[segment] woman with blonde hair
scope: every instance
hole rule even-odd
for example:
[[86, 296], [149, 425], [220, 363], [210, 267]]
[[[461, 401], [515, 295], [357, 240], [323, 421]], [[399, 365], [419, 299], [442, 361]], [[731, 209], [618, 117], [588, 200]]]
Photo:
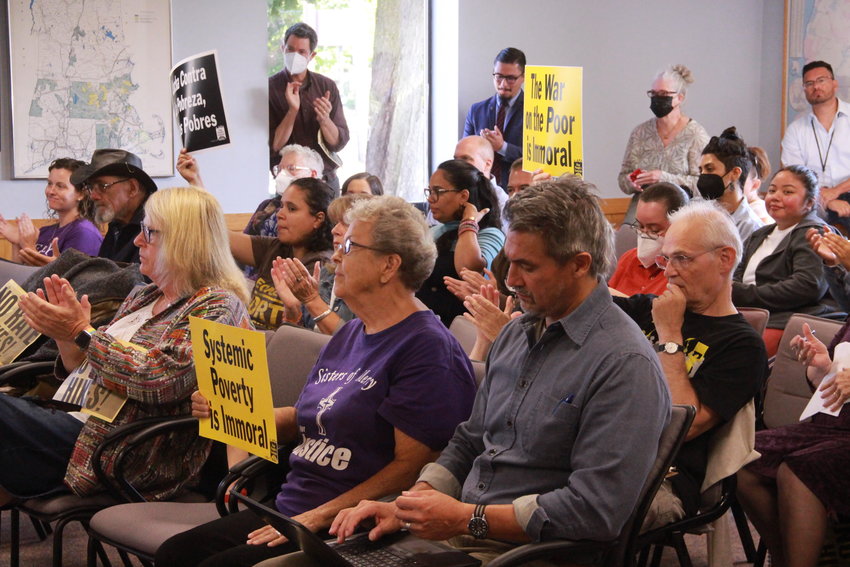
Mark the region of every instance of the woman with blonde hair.
[[[111, 323], [95, 330], [90, 324], [91, 306], [86, 295], [78, 299], [69, 282], [56, 275], [44, 279], [44, 290], [22, 296], [20, 303], [27, 324], [56, 341], [60, 355], [56, 368], [57, 379], [87, 374], [93, 387], [125, 401], [111, 422], [91, 415], [84, 422], [69, 413], [51, 411], [19, 398], [0, 395], [0, 502], [68, 491], [84, 496], [103, 490], [92, 468], [92, 454], [114, 428], [146, 417], [190, 415], [190, 395], [197, 387], [188, 320], [194, 317], [250, 328], [246, 307], [245, 281], [229, 252], [228, 236], [222, 210], [213, 196], [195, 187], [181, 187], [152, 193], [145, 206], [145, 218], [134, 244], [139, 247], [140, 271], [154, 283], [134, 290], [121, 306]], [[212, 444], [194, 431], [183, 430], [162, 436], [137, 448], [125, 463], [126, 479], [148, 500], [166, 499], [196, 481]], [[106, 471], [112, 470], [121, 442], [101, 459]]]

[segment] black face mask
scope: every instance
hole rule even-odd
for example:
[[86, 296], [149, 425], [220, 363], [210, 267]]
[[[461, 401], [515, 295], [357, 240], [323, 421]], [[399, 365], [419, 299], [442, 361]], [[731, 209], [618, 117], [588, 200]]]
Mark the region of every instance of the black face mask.
[[658, 118], [662, 118], [669, 114], [673, 109], [673, 96], [653, 96], [651, 99], [650, 109]]
[[724, 194], [726, 187], [721, 176], [714, 174], [700, 174], [697, 183], [697, 187], [702, 197], [707, 200], [716, 200]]

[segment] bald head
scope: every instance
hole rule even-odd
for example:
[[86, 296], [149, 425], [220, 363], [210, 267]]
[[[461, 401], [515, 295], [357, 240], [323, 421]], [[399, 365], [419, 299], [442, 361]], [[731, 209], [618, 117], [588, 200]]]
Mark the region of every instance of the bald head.
[[489, 178], [494, 158], [494, 153], [491, 144], [484, 137], [475, 135], [462, 138], [457, 144], [454, 153], [454, 159], [462, 160], [474, 166], [486, 176]]

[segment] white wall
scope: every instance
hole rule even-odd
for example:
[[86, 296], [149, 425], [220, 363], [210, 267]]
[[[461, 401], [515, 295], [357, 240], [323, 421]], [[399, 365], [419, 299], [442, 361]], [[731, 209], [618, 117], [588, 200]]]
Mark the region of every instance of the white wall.
[[[531, 64], [579, 65], [585, 68], [585, 165], [588, 179], [597, 183], [604, 197], [622, 196], [615, 183], [628, 133], [635, 125], [651, 116], [645, 94], [656, 72], [669, 63], [685, 62], [697, 77], [684, 109], [714, 134], [734, 123], [749, 144], [765, 146], [773, 163], [778, 164], [780, 120], [783, 25], [783, 3], [772, 0], [718, 0], [714, 2], [651, 0], [624, 3], [616, 0], [528, 0], [520, 6], [513, 0], [435, 0], [434, 20], [433, 79], [436, 86], [447, 73], [458, 76], [456, 106], [453, 97], [433, 98], [434, 164], [450, 157], [469, 104], [492, 95], [492, 59], [501, 48], [511, 45], [525, 50]], [[226, 212], [249, 212], [266, 194], [265, 162], [267, 129], [266, 8], [265, 0], [173, 0], [173, 60], [206, 50], [217, 48], [233, 145], [198, 155], [208, 188], [221, 200]], [[40, 218], [44, 214], [43, 181], [11, 180], [11, 130], [9, 86], [7, 0], [0, 0], [0, 203], [0, 213], [9, 217], [24, 212]], [[160, 188], [182, 183], [180, 177], [155, 179]], [[457, 132], [445, 126], [445, 116], [453, 116]], [[447, 3], [450, 11], [457, 10], [458, 18], [443, 13]]]
[[[219, 149], [210, 150], [197, 155], [208, 189], [217, 196], [226, 212], [252, 212], [256, 204], [266, 197], [268, 188], [267, 155], [268, 118], [266, 53], [267, 35], [267, 8], [265, 0], [172, 0], [172, 54], [175, 62], [199, 52], [215, 49], [219, 52], [219, 70], [232, 144]], [[12, 141], [8, 41], [8, 0], [0, 0], [0, 136], [0, 213], [9, 218], [24, 212], [37, 218], [44, 217], [44, 181], [12, 179]], [[185, 184], [181, 177], [154, 178], [160, 188]], [[170, 69], [162, 69], [163, 80], [167, 82]], [[181, 147], [175, 129], [175, 149]]]
[[768, 150], [772, 163], [778, 164], [781, 95], [783, 3], [772, 0], [718, 0], [711, 2], [668, 0], [642, 0], [638, 3], [615, 0], [530, 0], [519, 4], [514, 0], [462, 0], [459, 4], [459, 91], [457, 113], [458, 134], [462, 132], [464, 118], [469, 105], [492, 95], [492, 60], [503, 47], [513, 46], [525, 51], [529, 64], [582, 66], [584, 70], [584, 155], [585, 177], [598, 185], [602, 197], [621, 197], [616, 180], [630, 129], [651, 117], [646, 93], [656, 73], [669, 64], [682, 62], [692, 70], [695, 80], [684, 106], [685, 113], [700, 122], [712, 136], [733, 124], [749, 145], [759, 145]]

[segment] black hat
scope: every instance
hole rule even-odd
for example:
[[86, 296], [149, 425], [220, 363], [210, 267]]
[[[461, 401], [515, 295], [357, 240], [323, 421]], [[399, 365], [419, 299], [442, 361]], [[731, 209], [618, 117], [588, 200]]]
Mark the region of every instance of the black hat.
[[120, 176], [127, 175], [138, 180], [149, 194], [157, 190], [157, 186], [143, 169], [141, 159], [133, 153], [118, 149], [99, 149], [94, 152], [90, 163], [80, 167], [71, 174], [71, 183], [77, 186], [82, 185], [90, 179], [102, 175], [115, 175]]

